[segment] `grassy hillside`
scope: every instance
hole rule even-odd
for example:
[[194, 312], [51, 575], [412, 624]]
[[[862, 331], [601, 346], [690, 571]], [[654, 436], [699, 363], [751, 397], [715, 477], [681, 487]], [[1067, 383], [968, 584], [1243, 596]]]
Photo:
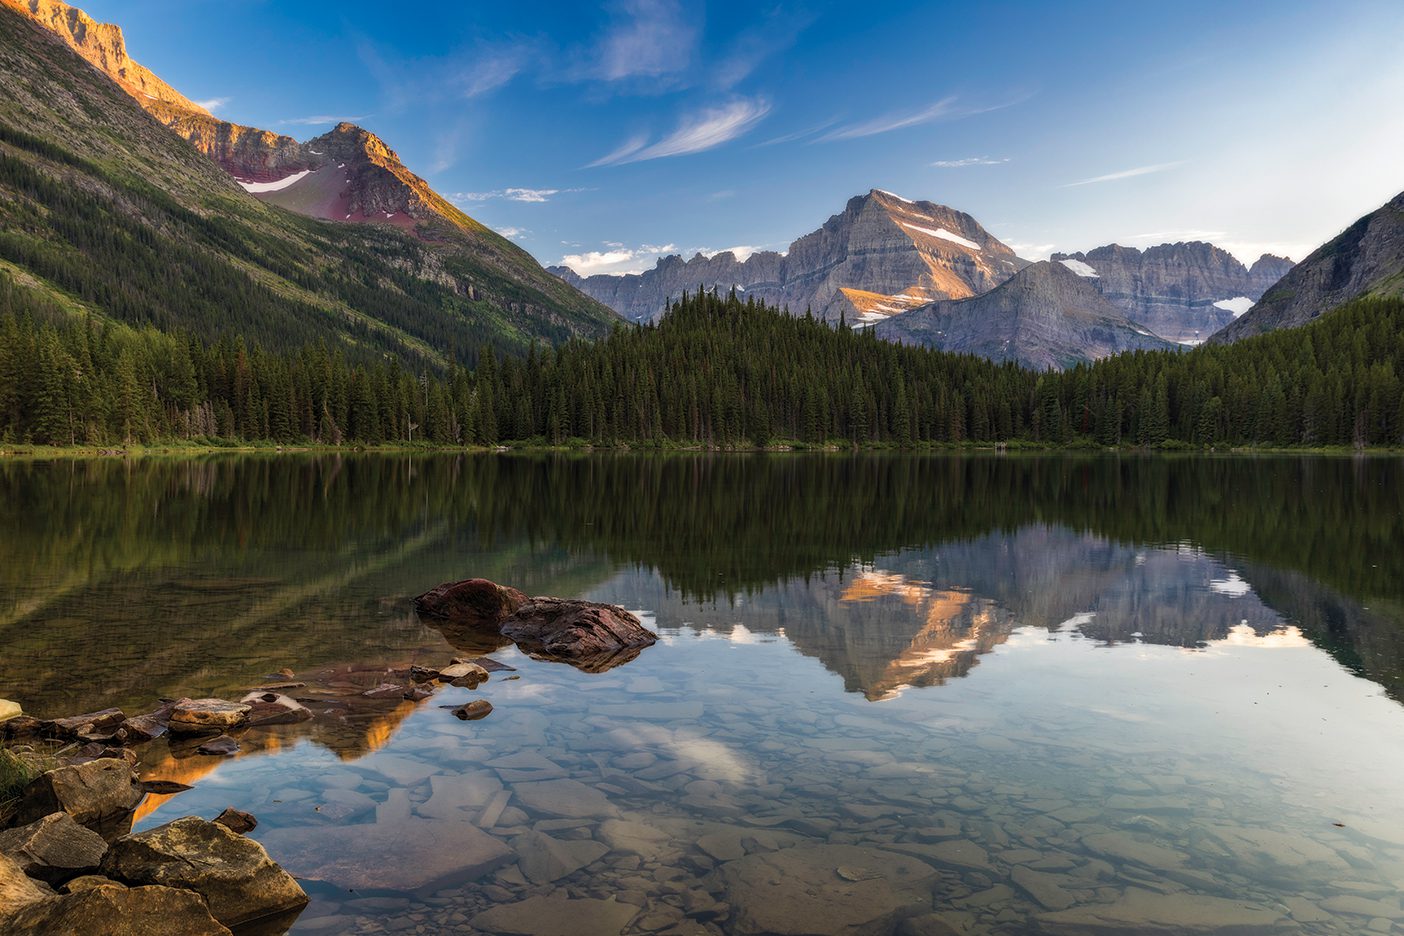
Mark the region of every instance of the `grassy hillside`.
[[207, 341], [237, 335], [280, 351], [324, 341], [357, 361], [391, 356], [419, 370], [473, 362], [484, 343], [506, 353], [521, 353], [535, 338], [557, 343], [574, 336], [594, 337], [606, 333], [613, 314], [542, 271], [527, 254], [489, 231], [474, 231], [484, 248], [475, 252], [467, 242], [430, 244], [392, 227], [343, 225], [309, 219], [256, 201], [211, 162], [144, 112], [128, 96], [45, 30], [4, 6], [0, 9], [0, 230], [0, 275], [63, 308], [89, 311], [104, 319], [187, 332]]

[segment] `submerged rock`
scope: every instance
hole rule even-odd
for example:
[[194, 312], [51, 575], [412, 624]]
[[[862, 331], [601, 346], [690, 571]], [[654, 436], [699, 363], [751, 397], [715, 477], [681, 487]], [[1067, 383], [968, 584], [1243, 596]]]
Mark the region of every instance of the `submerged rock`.
[[486, 625], [499, 624], [529, 600], [526, 595], [515, 589], [497, 584], [485, 579], [471, 579], [462, 581], [442, 584], [413, 599], [419, 615]]
[[67, 813], [55, 813], [24, 826], [0, 832], [0, 852], [16, 862], [28, 876], [55, 885], [97, 868], [108, 848], [106, 841], [98, 834], [80, 825]]
[[66, 813], [80, 824], [92, 826], [113, 818], [130, 814], [145, 796], [137, 775], [127, 761], [114, 758], [106, 758], [49, 770], [33, 781], [25, 788], [14, 816], [15, 823], [27, 824], [56, 812]]
[[1187, 893], [1163, 894], [1131, 887], [1117, 900], [1108, 904], [1091, 904], [1045, 914], [1038, 918], [1045, 932], [1073, 936], [1123, 936], [1128, 933], [1191, 936], [1198, 934], [1253, 936], [1290, 932], [1292, 927], [1283, 915], [1275, 910], [1247, 901]]
[[820, 845], [786, 848], [775, 852], [754, 854], [722, 865], [719, 872], [735, 914], [728, 931], [745, 934], [774, 934], [778, 936], [806, 936], [819, 933], [856, 934], [890, 932], [901, 919], [929, 910], [935, 869], [918, 859], [882, 849], [847, 845]]
[[518, 936], [617, 936], [639, 912], [639, 907], [617, 901], [585, 898], [576, 899], [554, 896], [536, 896], [518, 902], [491, 907], [472, 918], [471, 924], [476, 930]]
[[101, 865], [102, 873], [114, 879], [133, 886], [154, 884], [182, 888], [200, 894], [208, 904], [210, 912], [221, 924], [232, 928], [269, 917], [300, 910], [309, 900], [295, 880], [269, 857], [261, 844], [237, 834], [223, 825], [195, 817], [186, 817], [149, 831], [125, 837], [113, 843]]
[[547, 884], [568, 876], [600, 859], [609, 851], [609, 847], [603, 843], [592, 840], [559, 840], [541, 832], [531, 831], [513, 838], [510, 843], [518, 857], [518, 866], [525, 877], [534, 884]]
[[247, 723], [251, 709], [251, 705], [212, 698], [194, 699], [180, 699], [175, 703], [170, 714], [169, 727], [170, 733], [185, 735], [220, 734]]
[[22, 934], [101, 934], [105, 936], [229, 936], [230, 930], [213, 918], [205, 902], [199, 895], [186, 890], [161, 886], [127, 887], [107, 885], [29, 903], [12, 916], [0, 919], [0, 936], [18, 936]]
[[477, 720], [486, 717], [493, 709], [491, 703], [485, 700], [479, 699], [453, 709], [453, 714], [461, 720]]

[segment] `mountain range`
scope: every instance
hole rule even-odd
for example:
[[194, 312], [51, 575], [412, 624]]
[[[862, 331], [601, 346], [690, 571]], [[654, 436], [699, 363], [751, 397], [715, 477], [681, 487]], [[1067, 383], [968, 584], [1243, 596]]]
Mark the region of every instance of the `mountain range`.
[[[7, 178], [6, 239], [1, 257], [17, 268], [18, 278], [66, 304], [127, 321], [151, 321], [212, 336], [231, 332], [277, 344], [317, 337], [332, 338], [353, 355], [375, 350], [437, 366], [472, 362], [483, 343], [518, 353], [534, 341], [601, 336], [616, 319], [611, 311], [545, 272], [528, 253], [458, 210], [408, 170], [383, 140], [347, 123], [307, 143], [217, 119], [129, 58], [121, 31], [57, 0], [0, 0], [4, 52], [0, 65], [7, 93], [0, 109], [7, 159], [25, 165], [27, 182]], [[50, 185], [91, 197], [82, 210], [99, 214], [103, 225], [132, 232], [119, 244], [88, 243], [61, 228], [76, 222]], [[145, 267], [163, 281], [206, 279], [208, 295], [149, 296], [127, 308], [133, 270]], [[116, 271], [110, 255], [80, 268], [74, 251], [90, 260], [120, 248], [125, 269]]]
[[688, 261], [674, 255], [660, 260], [654, 269], [640, 274], [580, 276], [567, 267], [549, 267], [551, 271], [632, 321], [651, 321], [662, 315], [669, 300], [700, 288], [737, 291], [800, 315], [808, 311], [825, 320], [870, 323], [938, 299], [963, 299], [989, 291], [1028, 264], [966, 213], [927, 201], [914, 201], [876, 189], [850, 199], [842, 212], [829, 218], [819, 229], [795, 240], [784, 254], [761, 250], [742, 260], [729, 250], [709, 256], [699, 253]]

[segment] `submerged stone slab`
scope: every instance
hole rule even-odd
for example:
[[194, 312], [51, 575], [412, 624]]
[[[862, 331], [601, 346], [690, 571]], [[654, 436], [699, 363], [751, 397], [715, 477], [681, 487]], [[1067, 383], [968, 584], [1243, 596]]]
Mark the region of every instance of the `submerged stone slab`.
[[516, 860], [511, 849], [467, 820], [428, 820], [411, 817], [394, 822], [340, 826], [315, 826], [274, 829], [261, 836], [264, 844], [294, 876], [359, 891], [427, 892], [478, 878]]
[[1120, 899], [1108, 904], [1090, 904], [1041, 915], [1038, 919], [1044, 931], [1059, 936], [1126, 936], [1131, 933], [1152, 936], [1197, 936], [1208, 933], [1217, 936], [1269, 936], [1290, 931], [1293, 925], [1278, 911], [1250, 902], [1190, 893], [1162, 894], [1136, 888], [1127, 890]]
[[640, 910], [637, 906], [611, 900], [589, 899], [575, 899], [553, 896], [537, 896], [513, 903], [493, 907], [471, 918], [471, 926], [481, 931], [508, 936], [618, 936]]
[[796, 846], [775, 852], [755, 854], [724, 864], [719, 872], [735, 914], [728, 932], [782, 936], [813, 936], [817, 934], [873, 934], [890, 932], [899, 919], [931, 910], [931, 887], [937, 873], [931, 866], [913, 857], [884, 849], [845, 845]]
[[532, 811], [567, 818], [611, 818], [619, 815], [619, 811], [602, 792], [581, 782], [569, 778], [515, 784], [512, 789], [517, 799]]
[[591, 840], [559, 840], [540, 832], [532, 831], [511, 839], [511, 846], [517, 853], [519, 868], [528, 880], [537, 884], [550, 883], [565, 877], [603, 857], [610, 850], [606, 844]]

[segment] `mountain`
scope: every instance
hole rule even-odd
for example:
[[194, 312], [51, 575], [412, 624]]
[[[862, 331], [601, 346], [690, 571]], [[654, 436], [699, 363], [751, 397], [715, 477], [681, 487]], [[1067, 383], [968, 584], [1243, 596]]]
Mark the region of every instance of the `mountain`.
[[1093, 285], [1089, 277], [1075, 273], [1064, 264], [1046, 261], [1029, 266], [989, 293], [968, 299], [938, 301], [874, 325], [879, 338], [979, 356], [996, 362], [1013, 361], [1038, 370], [1061, 369], [1128, 350], [1173, 348], [1172, 344], [1133, 322]]
[[[43, 240], [52, 254], [76, 251], [95, 261], [97, 245], [78, 243], [96, 232], [75, 232], [52, 201], [82, 190], [91, 200], [77, 211], [121, 219], [117, 227], [142, 232], [120, 242], [121, 250], [141, 252], [151, 243], [173, 248], [152, 250], [133, 262], [164, 288], [197, 293], [183, 304], [152, 296], [131, 296], [136, 284], [120, 280], [111, 260], [58, 273], [13, 247], [3, 255], [38, 280], [101, 313], [208, 333], [234, 332], [273, 343], [334, 337], [362, 355], [368, 350], [433, 363], [471, 362], [483, 343], [514, 353], [536, 341], [601, 336], [617, 318], [607, 309], [544, 271], [528, 253], [451, 206], [415, 175], [374, 134], [346, 123], [307, 143], [216, 119], [129, 58], [121, 31], [55, 0], [0, 0], [6, 40], [3, 68], [7, 93], [0, 105], [0, 120], [13, 138], [7, 155], [69, 193], [30, 192], [6, 207], [10, 229], [36, 228], [22, 238], [30, 249]], [[195, 265], [219, 267], [211, 296], [190, 288]], [[236, 298], [241, 291], [258, 294], [253, 302]]]
[[1089, 278], [1108, 300], [1123, 310], [1130, 319], [1166, 339], [1183, 344], [1198, 344], [1241, 314], [1292, 267], [1292, 261], [1264, 253], [1249, 269], [1225, 250], [1206, 242], [1164, 244], [1144, 250], [1112, 244], [1083, 253], [1056, 253], [1050, 258]]
[[1218, 343], [1229, 342], [1276, 329], [1300, 326], [1356, 297], [1404, 295], [1404, 192], [1382, 207], [1356, 221], [1347, 230], [1312, 253], [1271, 288], [1247, 313], [1214, 335], [1211, 340]]
[[553, 267], [549, 270], [632, 321], [652, 320], [663, 314], [667, 301], [699, 288], [733, 289], [800, 315], [807, 309], [823, 319], [875, 322], [938, 299], [962, 299], [989, 291], [1026, 265], [1010, 248], [993, 237], [970, 215], [927, 201], [916, 202], [876, 189], [850, 200], [842, 213], [832, 216], [821, 228], [794, 241], [784, 254], [773, 251], [755, 252], [743, 261], [729, 251], [685, 260], [678, 256], [665, 257], [651, 270], [640, 274], [580, 276], [566, 267]]

